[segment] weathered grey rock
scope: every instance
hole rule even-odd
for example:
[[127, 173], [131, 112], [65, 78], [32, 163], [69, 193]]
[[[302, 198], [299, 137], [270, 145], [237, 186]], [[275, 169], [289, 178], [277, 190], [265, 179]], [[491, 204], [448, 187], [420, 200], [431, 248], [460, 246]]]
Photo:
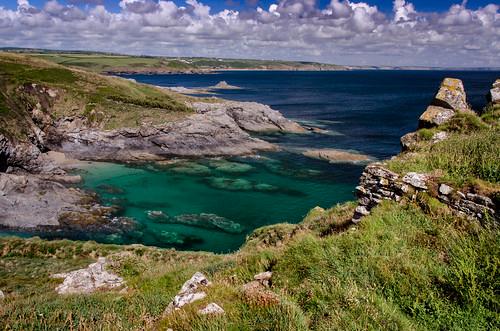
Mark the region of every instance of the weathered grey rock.
[[270, 281], [272, 277], [273, 273], [270, 271], [265, 271], [267, 272], [263, 272], [256, 275], [254, 275], [254, 280], [259, 282], [263, 285], [267, 287], [271, 286], [270, 285]]
[[5, 296], [2, 290], [0, 290], [0, 300], [4, 299], [5, 297]]
[[19, 171], [19, 170], [32, 173], [47, 173], [64, 174], [64, 172], [54, 163], [43, 155], [38, 147], [29, 142], [15, 142], [1, 134], [0, 135], [0, 172], [8, 171], [9, 172]]
[[174, 311], [179, 309], [186, 305], [198, 300], [200, 300], [206, 297], [206, 293], [202, 290], [203, 288], [211, 285], [207, 278], [200, 272], [196, 272], [189, 280], [185, 282], [178, 293], [167, 307], [164, 314], [169, 314]]
[[212, 89], [229, 89], [227, 90], [241, 89], [240, 87], [228, 84], [226, 81], [221, 81], [215, 85], [210, 87]]
[[252, 102], [240, 102], [229, 101], [221, 103], [193, 103], [192, 106], [198, 113], [208, 114], [214, 111], [221, 111], [231, 117], [238, 125], [242, 129], [246, 131], [263, 133], [268, 132], [301, 133], [306, 133], [305, 129], [297, 123], [286, 118], [279, 112], [270, 108], [269, 106], [263, 104]]
[[444, 195], [448, 195], [452, 193], [453, 192], [453, 188], [445, 184], [441, 184], [439, 187], [439, 193]]
[[125, 284], [123, 278], [109, 272], [105, 269], [109, 262], [104, 257], [100, 257], [96, 263], [90, 264], [87, 268], [81, 269], [66, 273], [55, 274], [50, 277], [55, 278], [64, 278], [63, 283], [56, 287], [56, 292], [60, 294], [87, 294], [99, 290], [109, 290], [121, 287]]
[[217, 315], [224, 314], [225, 312], [222, 307], [215, 303], [209, 303], [207, 306], [202, 309], [201, 309], [197, 312], [202, 315]]
[[82, 200], [87, 199], [87, 195], [81, 191], [73, 188], [68, 188], [57, 182], [41, 179], [34, 175], [19, 175], [0, 173], [0, 191], [3, 193], [0, 196], [0, 225], [10, 227], [31, 228], [43, 225], [46, 226], [58, 226], [60, 217], [64, 214], [70, 212], [89, 212], [88, 209], [80, 205]]
[[431, 141], [432, 143], [436, 143], [444, 140], [448, 138], [448, 133], [444, 131], [441, 131], [437, 132], [432, 136]]
[[371, 160], [371, 156], [356, 153], [342, 150], [334, 149], [311, 149], [313, 150], [308, 150], [302, 153], [305, 156], [317, 159], [324, 160], [328, 161], [332, 163], [352, 163], [367, 162]]
[[75, 131], [68, 131], [61, 134], [61, 140], [53, 148], [79, 159], [102, 160], [135, 161], [159, 160], [175, 156], [190, 157], [239, 155], [252, 154], [259, 150], [268, 151], [278, 149], [273, 145], [260, 139], [254, 138], [244, 131], [224, 109], [210, 111], [204, 114], [196, 114], [180, 121], [170, 123], [147, 130], [141, 129], [124, 129], [109, 131], [102, 131], [95, 129], [75, 129]]
[[500, 104], [500, 79], [498, 79], [493, 83], [492, 87], [489, 92], [488, 97], [488, 101], [494, 104]]
[[445, 78], [441, 84], [439, 89], [433, 100], [432, 104], [435, 106], [441, 107], [449, 109], [456, 111], [465, 111], [470, 110], [467, 100], [465, 90], [462, 82], [460, 79], [450, 78]]
[[357, 206], [355, 210], [355, 212], [363, 216], [366, 216], [370, 214], [371, 213], [367, 210], [366, 206], [364, 206], [360, 205], [362, 206]]
[[427, 185], [426, 183], [429, 179], [427, 175], [413, 172], [409, 172], [402, 178], [403, 182], [404, 182], [416, 188], [425, 190], [428, 189]]
[[412, 150], [417, 145], [420, 140], [419, 136], [417, 132], [411, 132], [406, 134], [400, 138], [400, 142], [402, 149], [402, 151]]
[[446, 122], [456, 114], [454, 110], [437, 106], [431, 105], [427, 109], [419, 118], [419, 128], [429, 128], [433, 127], [438, 126]]

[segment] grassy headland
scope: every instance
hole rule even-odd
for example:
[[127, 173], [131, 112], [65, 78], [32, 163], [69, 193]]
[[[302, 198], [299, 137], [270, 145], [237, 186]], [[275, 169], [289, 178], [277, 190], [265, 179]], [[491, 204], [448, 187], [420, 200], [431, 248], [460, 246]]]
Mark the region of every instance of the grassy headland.
[[[21, 138], [25, 137], [29, 128], [26, 127], [28, 112], [37, 107], [36, 103], [41, 103], [41, 110], [48, 113], [54, 119], [70, 116], [83, 116], [93, 125], [107, 129], [111, 129], [119, 127], [134, 127], [146, 123], [159, 124], [186, 116], [192, 111], [184, 104], [187, 97], [147, 85], [120, 78], [103, 76], [98, 74], [82, 70], [70, 68], [34, 57], [24, 55], [7, 53], [0, 53], [0, 131], [10, 136]], [[49, 98], [43, 103], [32, 84], [37, 84], [47, 91], [51, 90], [54, 97]]]
[[103, 53], [51, 51], [14, 49], [13, 51], [26, 54], [70, 67], [79, 68], [95, 72], [104, 73], [170, 73], [187, 72], [202, 73], [220, 70], [336, 70], [345, 70], [346, 67], [338, 65], [301, 61], [262, 60], [246, 59], [228, 59], [222, 58], [188, 57], [177, 58], [171, 57], [137, 56]]
[[[92, 242], [46, 241], [38, 239], [0, 239], [0, 288], [7, 294], [0, 308], [0, 326], [8, 330], [80, 329], [105, 330], [130, 329], [216, 330], [490, 330], [500, 328], [500, 234], [496, 220], [479, 221], [458, 216], [435, 198], [422, 193], [414, 202], [383, 202], [357, 225], [350, 224], [355, 204], [348, 203], [325, 210], [315, 207], [300, 224], [279, 224], [256, 230], [238, 252], [224, 255], [166, 250], [140, 246], [123, 246], [101, 245]], [[481, 117], [472, 114], [458, 117], [445, 128], [451, 137], [436, 144], [424, 138], [414, 151], [402, 154], [388, 164], [397, 172], [413, 170], [430, 172], [462, 186], [480, 184], [498, 193], [498, 157], [499, 143], [498, 116], [489, 111]], [[128, 291], [62, 296], [55, 293], [54, 288], [59, 281], [49, 279], [50, 274], [82, 267], [95, 260], [95, 256], [109, 256], [115, 263], [113, 269], [127, 280]], [[207, 297], [167, 316], [161, 314], [182, 284], [196, 271], [204, 272], [213, 283], [207, 290]], [[266, 270], [273, 271], [272, 286], [266, 290], [249, 293], [242, 290], [242, 285], [252, 280], [253, 275]], [[216, 302], [224, 308], [225, 315], [201, 316], [196, 311], [209, 302]], [[423, 137], [432, 137], [429, 132], [420, 130]]]

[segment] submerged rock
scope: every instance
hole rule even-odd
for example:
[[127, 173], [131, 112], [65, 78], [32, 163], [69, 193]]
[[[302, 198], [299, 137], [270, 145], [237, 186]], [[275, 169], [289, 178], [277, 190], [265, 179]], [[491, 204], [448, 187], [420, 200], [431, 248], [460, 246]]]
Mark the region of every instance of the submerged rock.
[[244, 173], [249, 171], [253, 169], [254, 168], [250, 165], [242, 163], [232, 162], [224, 160], [214, 160], [209, 162], [209, 166], [214, 168], [217, 171], [229, 173]]
[[313, 150], [308, 150], [302, 153], [304, 156], [322, 160], [326, 160], [335, 163], [353, 163], [366, 162], [372, 160], [370, 156], [341, 150], [333, 149], [315, 149]]
[[184, 162], [182, 163], [177, 163], [172, 169], [171, 167], [171, 171], [178, 173], [186, 174], [191, 175], [206, 175], [210, 174], [211, 170], [206, 166], [193, 162]]
[[280, 189], [270, 184], [262, 183], [254, 183], [248, 180], [240, 178], [213, 177], [212, 177], [208, 179], [209, 185], [217, 189], [233, 191], [256, 191], [263, 192], [276, 191]]
[[107, 259], [101, 256], [96, 263], [91, 264], [86, 268], [66, 273], [61, 273], [52, 275], [51, 278], [64, 278], [63, 283], [56, 287], [56, 292], [60, 294], [86, 294], [91, 293], [97, 290], [107, 290], [119, 288], [125, 284], [124, 279], [116, 275], [105, 270], [108, 263]]
[[180, 309], [184, 306], [191, 303], [202, 299], [206, 297], [206, 293], [202, 290], [212, 284], [201, 272], [196, 272], [189, 280], [185, 282], [178, 293], [170, 303], [165, 310], [164, 314], [169, 314], [176, 310]]
[[180, 215], [176, 217], [170, 219], [169, 222], [179, 224], [204, 228], [220, 230], [224, 232], [237, 234], [243, 232], [243, 227], [238, 223], [232, 221], [226, 218], [213, 214], [202, 213], [200, 214], [192, 214]]

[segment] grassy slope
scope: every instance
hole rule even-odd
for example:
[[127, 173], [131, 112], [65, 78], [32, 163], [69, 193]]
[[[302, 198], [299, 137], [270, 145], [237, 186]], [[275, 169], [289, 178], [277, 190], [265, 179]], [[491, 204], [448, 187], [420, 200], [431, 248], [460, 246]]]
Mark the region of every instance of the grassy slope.
[[31, 55], [60, 64], [68, 66], [82, 68], [97, 72], [124, 72], [187, 71], [200, 71], [222, 69], [271, 69], [280, 70], [284, 69], [293, 70], [305, 70], [320, 69], [329, 70], [341, 69], [345, 68], [341, 66], [309, 62], [281, 61], [241, 59], [194, 58], [141, 57], [135, 56], [83, 53], [54, 53], [32, 53]]
[[72, 69], [39, 59], [23, 55], [4, 53], [0, 53], [0, 131], [21, 138], [26, 135], [26, 123], [25, 119], [27, 109], [34, 107], [37, 101], [34, 96], [20, 91], [18, 87], [35, 83], [58, 91], [58, 96], [51, 110], [47, 110], [53, 118], [76, 115], [82, 115], [86, 117], [97, 125], [109, 129], [120, 127], [135, 127], [146, 121], [157, 124], [183, 117], [191, 111], [184, 103], [187, 97], [150, 86], [115, 77], [108, 77], [80, 70]]

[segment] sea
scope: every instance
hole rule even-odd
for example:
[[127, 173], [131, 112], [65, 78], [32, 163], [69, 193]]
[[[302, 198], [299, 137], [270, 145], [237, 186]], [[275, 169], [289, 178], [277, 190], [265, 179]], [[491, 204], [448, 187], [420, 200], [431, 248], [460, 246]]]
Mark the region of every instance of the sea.
[[274, 134], [257, 136], [280, 146], [280, 152], [263, 153], [250, 157], [190, 160], [161, 165], [152, 164], [132, 165], [113, 163], [91, 163], [82, 170], [83, 188], [97, 192], [104, 204], [120, 206], [117, 216], [129, 217], [138, 223], [134, 230], [117, 234], [101, 233], [64, 233], [64, 237], [72, 239], [93, 240], [104, 243], [129, 244], [133, 243], [184, 250], [199, 250], [223, 253], [237, 250], [253, 230], [260, 227], [284, 222], [297, 223], [316, 205], [326, 209], [355, 198], [354, 191], [365, 163], [332, 163], [303, 156], [302, 152], [309, 149], [332, 148], [368, 155], [372, 160], [383, 160], [400, 153], [400, 136], [416, 129], [419, 116], [431, 101], [443, 77], [455, 77], [463, 80], [470, 104], [476, 110], [481, 110], [486, 104], [486, 94], [493, 81], [500, 76], [500, 72], [484, 71], [417, 71], [368, 70], [362, 71], [309, 72], [289, 71], [225, 71], [209, 74], [124, 75], [139, 82], [165, 87], [207, 88], [223, 81], [240, 89], [216, 90], [211, 96], [240, 101], [253, 101], [267, 104], [287, 117], [303, 124], [320, 128], [322, 132], [305, 134]]

